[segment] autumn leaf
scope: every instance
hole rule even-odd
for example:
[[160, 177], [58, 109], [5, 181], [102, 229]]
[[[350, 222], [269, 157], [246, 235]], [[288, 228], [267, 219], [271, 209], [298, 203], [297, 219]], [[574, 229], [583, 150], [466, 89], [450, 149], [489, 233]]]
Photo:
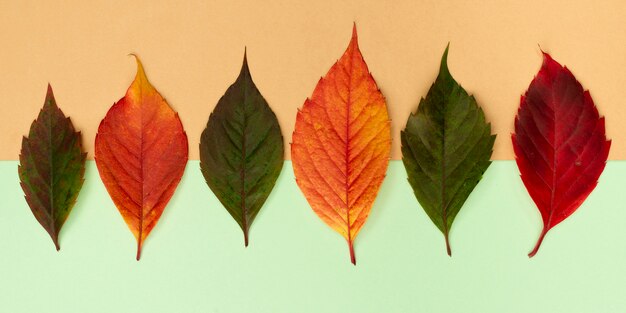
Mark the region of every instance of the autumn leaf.
[[351, 41], [346, 51], [318, 83], [311, 98], [306, 100], [303, 107], [297, 115], [291, 148], [292, 162], [297, 182], [313, 210], [322, 220], [346, 239], [348, 244], [352, 263], [356, 264], [353, 245], [356, 237], [367, 218], [385, 175], [389, 159], [391, 138], [389, 120], [385, 100], [369, 71], [358, 46], [356, 27], [354, 27]]
[[137, 260], [140, 260], [142, 244], [156, 224], [173, 194], [182, 176], [188, 157], [188, 142], [179, 117], [150, 83], [145, 75], [143, 66], [137, 57], [137, 75], [127, 91], [125, 96], [112, 106], [100, 124], [95, 141], [95, 160], [102, 180], [110, 196], [137, 240]]
[[419, 203], [436, 226], [444, 235], [448, 255], [452, 255], [449, 240], [449, 234], [455, 218], [465, 202], [491, 163], [490, 159], [496, 135], [491, 134], [490, 124], [486, 122], [484, 114], [473, 96], [469, 95], [454, 79], [450, 74], [447, 63], [448, 47], [442, 57], [439, 75], [426, 96], [420, 102], [417, 112], [409, 116], [405, 130], [401, 132], [403, 162], [407, 173], [409, 182]]
[[83, 152], [80, 132], [76, 132], [70, 118], [66, 117], [57, 105], [50, 85], [49, 84], [44, 105], [35, 121], [31, 125], [28, 137], [23, 137], [18, 169], [20, 184], [25, 194], [25, 198], [35, 217], [52, 238], [57, 250], [60, 250], [59, 234], [75, 203], [84, 181], [84, 177], [86, 153]]
[[604, 118], [601, 118], [588, 91], [586, 92], [570, 71], [552, 59], [547, 53], [543, 53], [543, 65], [536, 77], [532, 81], [525, 95], [521, 97], [521, 102], [515, 121], [515, 132], [512, 136], [513, 147], [523, 183], [537, 206], [542, 216], [544, 226], [534, 249], [529, 254], [529, 258], [536, 254], [547, 232], [569, 216], [578, 208], [596, 186], [599, 177], [605, 166], [611, 142], [606, 140]]
[[273, 188], [282, 168], [284, 152], [283, 139], [277, 118], [253, 82], [248, 66], [246, 55], [244, 54], [243, 64], [238, 78], [220, 99], [209, 119], [200, 141], [200, 167], [208, 185], [223, 205], [243, 230], [245, 247], [248, 245], [248, 236], [250, 227]]

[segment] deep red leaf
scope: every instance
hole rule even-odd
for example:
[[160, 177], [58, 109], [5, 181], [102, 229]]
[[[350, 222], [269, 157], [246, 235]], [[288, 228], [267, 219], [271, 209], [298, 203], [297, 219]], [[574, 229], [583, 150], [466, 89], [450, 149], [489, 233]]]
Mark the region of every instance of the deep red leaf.
[[530, 258], [536, 254], [547, 232], [569, 216], [577, 209], [596, 186], [599, 177], [605, 166], [611, 142], [606, 140], [605, 131], [605, 120], [599, 114], [588, 91], [586, 91], [567, 68], [554, 61], [548, 54], [544, 53], [544, 61], [541, 69], [530, 85], [525, 95], [521, 97], [521, 103], [515, 121], [515, 132], [512, 136], [513, 145], [522, 180], [532, 198], [536, 204], [542, 216], [544, 226], [536, 245], [529, 254]]

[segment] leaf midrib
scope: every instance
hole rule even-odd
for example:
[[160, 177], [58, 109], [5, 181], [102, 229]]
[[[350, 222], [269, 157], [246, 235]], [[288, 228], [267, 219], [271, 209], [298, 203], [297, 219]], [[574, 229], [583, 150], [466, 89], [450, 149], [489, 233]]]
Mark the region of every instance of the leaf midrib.
[[248, 85], [246, 80], [244, 78], [243, 83], [243, 94], [244, 96], [242, 109], [243, 113], [242, 130], [242, 147], [241, 151], [240, 172], [240, 184], [241, 188], [240, 192], [241, 200], [242, 220], [242, 224], [244, 233], [244, 243], [247, 247], [248, 243], [248, 226], [247, 213], [246, 200], [247, 194], [245, 188], [245, 183], [246, 175], [245, 171], [246, 153], [246, 138], [247, 134], [246, 130], [247, 126], [247, 118], [246, 114], [247, 94]]
[[[141, 168], [139, 180], [141, 184], [141, 204], [139, 218], [139, 226], [137, 248], [137, 260], [139, 260], [141, 252], [141, 248], [143, 243], [144, 214], [145, 191], [144, 172], [144, 160], [143, 155], [144, 151], [144, 125], [143, 88], [139, 88], [139, 101], [143, 103], [140, 107], [140, 125], [141, 125], [139, 133], [140, 145], [139, 158], [140, 162], [139, 163]], [[145, 72], [144, 75], [145, 78]]]
[[447, 101], [444, 101], [444, 109], [442, 121], [442, 134], [441, 138], [442, 152], [441, 167], [442, 171], [441, 184], [441, 202], [442, 216], [444, 235], [447, 243], [448, 233], [447, 217], [448, 212], [447, 207], [448, 207], [446, 199], [446, 152], [445, 148], [446, 126]]
[[556, 108], [556, 103], [555, 94], [553, 91], [551, 94], [551, 102], [554, 107], [552, 111], [554, 115], [553, 122], [553, 137], [552, 146], [553, 150], [552, 179], [550, 201], [550, 212], [547, 223], [547, 224], [543, 226], [547, 229], [551, 227], [550, 226], [553, 216], [555, 210], [554, 205], [554, 200], [556, 192], [556, 185], [557, 159], [557, 155], [558, 149], [555, 147], [556, 143], [558, 129], [557, 128], [557, 122], [556, 120], [557, 116], [555, 108]]
[[351, 228], [352, 224], [350, 218], [350, 210], [349, 203], [350, 205], [349, 195], [350, 181], [349, 183], [350, 173], [349, 169], [350, 161], [350, 143], [351, 139], [350, 134], [350, 110], [352, 98], [351, 96], [352, 90], [352, 82], [354, 49], [353, 49], [349, 55], [349, 59], [347, 72], [348, 76], [348, 90], [346, 102], [346, 133], [345, 156], [345, 169], [346, 177], [345, 181], [346, 203], [346, 212], [347, 228], [348, 244], [352, 250], [352, 244]]
[[[48, 158], [50, 169], [50, 195], [49, 200], [50, 198], [51, 222], [51, 228], [53, 232], [55, 237], [57, 237], [56, 218], [54, 203], [54, 154], [52, 150], [53, 149], [52, 142], [52, 115], [49, 108], [45, 108], [48, 110], [46, 117], [48, 120], [48, 134], [49, 154]], [[59, 239], [55, 239], [55, 244], [57, 243], [56, 240]], [[53, 100], [47, 100], [51, 102]], [[52, 105], [52, 103], [49, 104]]]
[[[555, 197], [557, 185], [557, 180], [556, 176], [558, 159], [557, 160], [557, 155], [560, 149], [567, 145], [573, 136], [575, 131], [572, 131], [568, 139], [558, 146], [556, 141], [558, 137], [557, 133], [561, 129], [558, 129], [556, 120], [558, 115], [556, 110], [557, 106], [556, 105], [557, 101], [556, 96], [553, 91], [551, 94], [551, 102], [554, 107], [552, 108], [553, 120], [553, 135], [553, 141], [551, 145], [553, 152], [553, 160], [551, 194], [550, 207], [550, 211], [547, 223], [546, 228], [551, 228], [551, 225], [555, 209], [554, 197]], [[584, 107], [579, 114], [576, 123], [576, 129], [577, 129], [584, 114]], [[569, 84], [566, 88], [570, 88]], [[559, 201], [559, 205], [563, 201]]]

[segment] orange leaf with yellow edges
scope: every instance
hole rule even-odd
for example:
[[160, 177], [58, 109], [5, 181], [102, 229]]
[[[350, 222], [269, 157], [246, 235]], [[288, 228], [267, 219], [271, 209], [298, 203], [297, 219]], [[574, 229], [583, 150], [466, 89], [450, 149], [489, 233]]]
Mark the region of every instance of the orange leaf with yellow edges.
[[137, 73], [125, 96], [112, 106], [100, 124], [95, 141], [95, 159], [100, 176], [110, 196], [137, 240], [137, 260], [140, 260], [142, 244], [156, 224], [173, 194], [181, 178], [188, 159], [188, 141], [177, 113], [172, 109], [154, 87], [149, 82], [140, 61], [137, 57]]
[[390, 123], [384, 98], [371, 75], [359, 49], [356, 28], [354, 27], [351, 41], [343, 56], [333, 65], [325, 77], [321, 78], [315, 89], [311, 98], [306, 100], [303, 107], [297, 115], [291, 148], [292, 162], [297, 182], [315, 213], [328, 225], [343, 236], [348, 242], [352, 264], [356, 264], [353, 245], [356, 237], [366, 220], [385, 175], [389, 160], [391, 144]]

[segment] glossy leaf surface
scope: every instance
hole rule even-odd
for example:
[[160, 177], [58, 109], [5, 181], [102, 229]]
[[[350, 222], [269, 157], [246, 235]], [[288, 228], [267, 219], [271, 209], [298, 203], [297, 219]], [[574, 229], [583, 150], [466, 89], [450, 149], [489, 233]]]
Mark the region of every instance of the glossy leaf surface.
[[207, 126], [202, 134], [200, 144], [200, 167], [206, 181], [210, 188], [244, 232], [244, 244], [248, 246], [249, 230], [251, 225], [273, 188], [282, 168], [284, 159], [284, 145], [280, 127], [274, 113], [253, 82], [248, 66], [246, 55], [238, 78], [228, 89], [218, 102], [208, 121]]
[[521, 98], [520, 108], [515, 119], [515, 132], [512, 137], [516, 160], [524, 184], [541, 213], [544, 226], [534, 249], [529, 253], [529, 258], [536, 254], [547, 232], [572, 214], [582, 203], [596, 186], [607, 160], [610, 144], [605, 135], [605, 119], [601, 118], [588, 91], [586, 92], [570, 71], [552, 59], [550, 55], [544, 53], [543, 65], [526, 92]]
[[347, 50], [318, 83], [311, 98], [306, 100], [303, 107], [297, 114], [291, 149], [292, 161], [296, 179], [299, 186], [315, 213], [328, 225], [343, 236], [348, 242], [352, 263], [356, 263], [353, 245], [355, 239], [367, 218], [385, 175], [389, 159], [391, 138], [389, 118], [385, 101], [366, 65], [358, 46], [356, 28], [355, 28]]
[[142, 244], [156, 224], [173, 194], [182, 176], [188, 157], [188, 141], [179, 117], [150, 83], [145, 75], [141, 62], [137, 59], [137, 74], [124, 97], [112, 106], [99, 126], [95, 142], [95, 160], [102, 180], [110, 196], [137, 240], [137, 261], [140, 257]]
[[57, 105], [50, 85], [48, 85], [47, 95], [43, 106], [36, 120], [32, 123], [28, 137], [23, 137], [18, 170], [20, 181], [27, 202], [37, 220], [49, 234], [58, 250], [60, 249], [59, 234], [75, 203], [84, 181], [84, 177], [86, 153], [83, 152], [80, 132], [76, 132], [70, 118], [66, 117]]
[[450, 74], [447, 63], [448, 48], [446, 48], [441, 63], [439, 75], [426, 96], [420, 102], [417, 112], [409, 116], [405, 129], [401, 133], [403, 162], [407, 173], [409, 182], [420, 205], [444, 236], [448, 255], [452, 255], [449, 240], [449, 233], [456, 217], [465, 202], [491, 163], [490, 159], [496, 135], [491, 135], [491, 125], [485, 121], [485, 115], [473, 96], [469, 95], [454, 79]]

